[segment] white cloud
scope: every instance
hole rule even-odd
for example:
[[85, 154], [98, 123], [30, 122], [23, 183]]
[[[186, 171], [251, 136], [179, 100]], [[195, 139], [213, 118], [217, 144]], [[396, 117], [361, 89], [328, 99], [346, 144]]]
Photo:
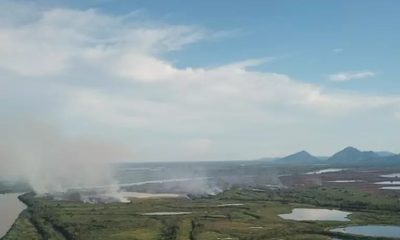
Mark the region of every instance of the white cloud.
[[349, 72], [342, 72], [334, 74], [329, 75], [328, 78], [328, 79], [332, 81], [341, 82], [348, 81], [356, 79], [361, 79], [369, 77], [375, 76], [375, 73], [371, 71], [351, 71]]
[[[154, 61], [146, 54], [157, 54], [164, 51], [171, 51], [180, 49], [183, 45], [197, 41], [205, 35], [203, 30], [185, 26], [159, 26], [137, 22], [126, 22], [124, 16], [118, 17], [113, 17], [102, 14], [92, 9], [84, 11], [65, 9], [50, 9], [33, 15], [29, 21], [25, 20], [21, 24], [17, 19], [8, 21], [0, 26], [0, 67], [7, 69], [26, 76], [40, 76], [60, 74], [75, 63], [82, 64], [82, 62], [97, 63], [102, 63], [106, 66], [115, 61], [123, 65], [126, 58], [132, 60], [141, 58], [145, 61]], [[126, 74], [126, 70], [121, 69], [121, 75]]]
[[[396, 96], [372, 95], [357, 93], [340, 92], [322, 88], [318, 85], [298, 81], [284, 74], [255, 70], [251, 67], [267, 62], [271, 59], [250, 59], [211, 68], [201, 67], [177, 67], [172, 60], [168, 60], [164, 55], [172, 51], [178, 51], [185, 46], [219, 34], [199, 27], [151, 23], [132, 17], [106, 15], [95, 10], [50, 9], [40, 10], [33, 8], [28, 21], [24, 18], [24, 22], [15, 16], [8, 16], [0, 25], [0, 72], [12, 77], [1, 79], [0, 99], [6, 97], [1, 103], [2, 109], [19, 110], [13, 105], [35, 106], [52, 105], [52, 111], [40, 112], [40, 117], [58, 119], [70, 130], [81, 131], [91, 131], [118, 138], [135, 145], [135, 149], [153, 160], [164, 155], [158, 149], [176, 149], [170, 158], [186, 158], [192, 147], [214, 159], [224, 156], [240, 158], [241, 154], [256, 154], [265, 151], [283, 152], [286, 144], [298, 149], [285, 139], [298, 139], [301, 131], [309, 133], [311, 140], [315, 135], [315, 143], [321, 145], [333, 119], [346, 125], [366, 114], [381, 111], [380, 116], [392, 116], [400, 105], [400, 98]], [[343, 73], [331, 76], [336, 82], [371, 76], [373, 71]], [[26, 83], [30, 87], [23, 90], [16, 87]], [[13, 86], [14, 91], [5, 93], [7, 86]], [[52, 96], [42, 96], [45, 91], [53, 92]], [[185, 148], [185, 154], [181, 154], [180, 148]], [[258, 143], [249, 143], [256, 138]], [[181, 144], [187, 140], [188, 145]], [[216, 145], [226, 143], [223, 147]], [[254, 147], [259, 143], [258, 150]]]

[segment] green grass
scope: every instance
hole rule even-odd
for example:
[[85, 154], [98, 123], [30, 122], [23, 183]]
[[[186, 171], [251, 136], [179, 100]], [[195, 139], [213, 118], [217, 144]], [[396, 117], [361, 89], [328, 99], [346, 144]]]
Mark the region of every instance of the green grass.
[[192, 230], [192, 223], [191, 219], [184, 219], [180, 222], [179, 226], [179, 230], [176, 239], [179, 240], [187, 240], [191, 238]]
[[[256, 192], [248, 190], [232, 189], [212, 198], [194, 199], [136, 199], [132, 203], [90, 204], [75, 202], [57, 201], [25, 195], [23, 199], [29, 207], [19, 218], [5, 239], [73, 239], [92, 240], [156, 239], [161, 240], [173, 239], [184, 240], [201, 240], [230, 238], [235, 239], [298, 239], [321, 240], [330, 239], [328, 229], [345, 225], [374, 223], [387, 224], [400, 224], [400, 215], [398, 209], [398, 200], [388, 197], [371, 195], [363, 199], [364, 194], [356, 191], [344, 190], [333, 188], [315, 188], [301, 191], [287, 190]], [[299, 207], [314, 208], [324, 206], [347, 209], [352, 209], [351, 222], [304, 221], [300, 222], [281, 219], [277, 214], [288, 213], [294, 208]], [[143, 216], [142, 213], [159, 211], [178, 211], [193, 212], [189, 215], [169, 216]], [[221, 207], [217, 205], [227, 203], [242, 203], [242, 206], [231, 206]], [[353, 207], [357, 202], [362, 202], [361, 207]]]
[[110, 239], [121, 240], [131, 239], [134, 240], [146, 240], [144, 239], [151, 240], [156, 240], [158, 237], [159, 233], [157, 230], [144, 228], [142, 229], [131, 230], [123, 231], [118, 233], [112, 234], [106, 237]]

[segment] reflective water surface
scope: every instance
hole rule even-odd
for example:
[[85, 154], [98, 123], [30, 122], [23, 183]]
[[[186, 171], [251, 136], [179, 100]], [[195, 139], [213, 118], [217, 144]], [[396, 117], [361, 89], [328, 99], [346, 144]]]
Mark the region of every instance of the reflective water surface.
[[326, 182], [341, 183], [351, 183], [360, 182], [364, 182], [361, 180], [331, 180], [333, 181], [328, 181]]
[[386, 190], [400, 190], [400, 186], [388, 186], [384, 187], [379, 188], [381, 189]]
[[10, 228], [22, 210], [24, 210], [26, 207], [23, 203], [19, 201], [18, 196], [22, 194], [20, 193], [12, 193], [8, 194], [0, 194], [0, 238], [4, 236]]
[[346, 170], [347, 169], [335, 168], [330, 168], [326, 169], [323, 169], [309, 172], [305, 173], [309, 175], [312, 174], [320, 174], [327, 173], [338, 172]]
[[148, 213], [144, 213], [140, 215], [149, 216], [163, 216], [180, 215], [184, 215], [191, 214], [191, 212], [150, 212]]
[[352, 213], [338, 210], [322, 209], [316, 209], [300, 208], [296, 208], [292, 210], [292, 213], [286, 214], [280, 214], [279, 217], [290, 220], [304, 221], [308, 220], [309, 221], [348, 221], [350, 220], [346, 217]]
[[341, 228], [332, 229], [331, 231], [358, 235], [373, 237], [399, 237], [400, 235], [400, 226], [388, 225], [364, 225], [362, 226], [352, 226]]
[[400, 173], [391, 173], [393, 174], [389, 174], [381, 175], [381, 177], [394, 178], [400, 178]]
[[400, 181], [383, 181], [379, 182], [375, 182], [374, 184], [383, 185], [400, 185]]

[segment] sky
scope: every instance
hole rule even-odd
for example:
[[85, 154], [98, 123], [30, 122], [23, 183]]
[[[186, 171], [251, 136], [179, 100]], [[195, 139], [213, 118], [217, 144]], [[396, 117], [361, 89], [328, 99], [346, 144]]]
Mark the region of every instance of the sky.
[[0, 123], [9, 127], [9, 123], [18, 120], [41, 122], [58, 129], [63, 135], [101, 139], [123, 145], [134, 153], [127, 161], [171, 161], [238, 160], [284, 156], [304, 149], [316, 155], [329, 155], [347, 146], [353, 146], [363, 150], [386, 150], [399, 153], [398, 137], [400, 133], [400, 84], [398, 69], [400, 58], [400, 33], [397, 29], [400, 24], [399, 1], [371, 1], [367, 0], [337, 1], [256, 1], [179, 1], [103, 0], [0, 1]]

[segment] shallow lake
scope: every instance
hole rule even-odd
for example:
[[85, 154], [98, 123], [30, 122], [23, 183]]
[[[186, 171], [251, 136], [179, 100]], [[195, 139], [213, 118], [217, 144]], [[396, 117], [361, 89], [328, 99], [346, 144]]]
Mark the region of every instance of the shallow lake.
[[400, 178], [400, 173], [394, 173], [390, 174], [380, 175], [381, 177], [394, 178]]
[[242, 206], [245, 204], [241, 203], [227, 203], [225, 204], [221, 204], [217, 206], [219, 207], [223, 207], [238, 206]]
[[400, 186], [388, 186], [384, 187], [379, 188], [381, 189], [386, 190], [400, 190]]
[[191, 212], [150, 212], [148, 213], [144, 213], [140, 215], [149, 216], [163, 216], [180, 215], [184, 215], [191, 214]]
[[136, 192], [120, 192], [119, 195], [120, 193], [123, 197], [130, 198], [174, 198], [185, 197], [185, 195], [172, 193], [154, 193]]
[[23, 203], [19, 201], [18, 196], [22, 194], [20, 193], [12, 193], [8, 194], [0, 194], [0, 238], [4, 236], [10, 228], [22, 210], [24, 210], [26, 207]]
[[346, 217], [352, 213], [338, 210], [322, 209], [297, 208], [296, 208], [292, 210], [292, 213], [287, 214], [283, 214], [277, 215], [280, 217], [284, 219], [290, 220], [305, 221], [348, 221], [350, 220]]
[[374, 237], [399, 237], [400, 235], [400, 226], [384, 225], [366, 225], [362, 226], [352, 226], [341, 228], [332, 229], [331, 231], [334, 232], [338, 232], [350, 234], [351, 234]]
[[349, 183], [364, 182], [361, 180], [334, 180], [332, 181], [328, 181], [326, 182], [339, 183]]
[[324, 169], [308, 172], [304, 174], [310, 175], [313, 174], [322, 174], [327, 173], [338, 172], [346, 170], [346, 169], [333, 168], [329, 168], [328, 169]]
[[375, 182], [374, 184], [383, 185], [400, 185], [400, 181], [383, 181], [379, 182]]

